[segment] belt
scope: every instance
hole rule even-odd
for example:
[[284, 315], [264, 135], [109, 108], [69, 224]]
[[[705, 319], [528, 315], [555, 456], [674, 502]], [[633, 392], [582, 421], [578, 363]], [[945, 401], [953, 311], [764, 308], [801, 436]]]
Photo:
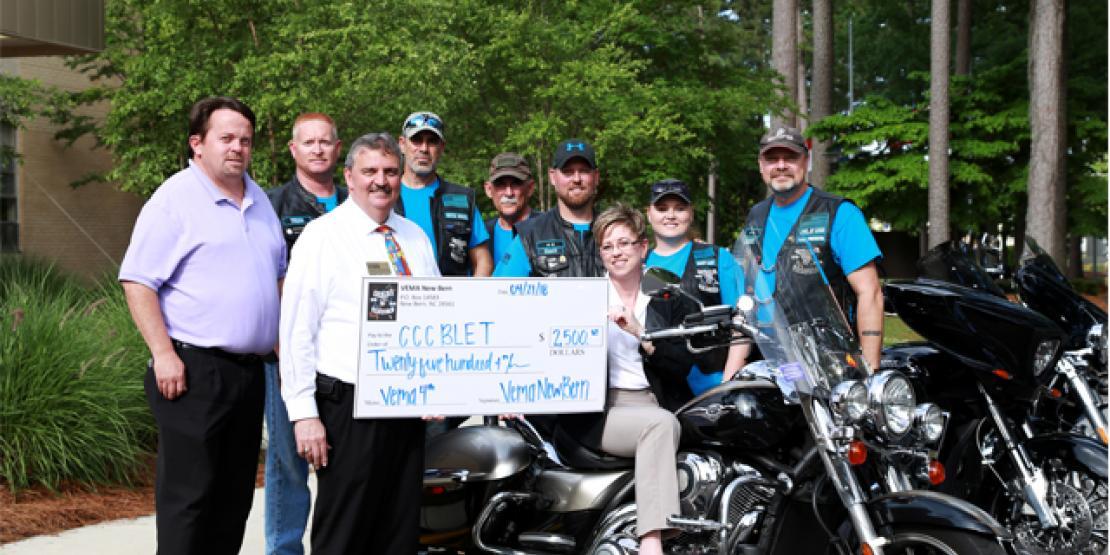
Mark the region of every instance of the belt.
[[315, 381], [316, 385], [316, 395], [324, 399], [328, 399], [334, 401], [339, 401], [344, 395], [353, 393], [355, 385], [333, 377], [317, 372]]
[[175, 339], [171, 339], [172, 344], [176, 349], [200, 352], [244, 365], [256, 363], [262, 361], [262, 356], [251, 353], [233, 353], [217, 347], [202, 347], [180, 341]]

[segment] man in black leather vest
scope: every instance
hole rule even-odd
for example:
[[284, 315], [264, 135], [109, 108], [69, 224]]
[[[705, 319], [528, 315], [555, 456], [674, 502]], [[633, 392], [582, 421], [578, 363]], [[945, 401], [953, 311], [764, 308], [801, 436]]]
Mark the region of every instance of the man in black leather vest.
[[594, 205], [598, 190], [599, 175], [594, 148], [582, 139], [568, 139], [559, 143], [554, 154], [552, 167], [549, 171], [549, 179], [557, 194], [557, 208], [532, 217], [516, 226], [517, 237], [497, 265], [493, 276], [514, 277], [536, 276], [543, 277], [598, 277], [604, 275], [599, 251], [590, 228], [595, 216]]
[[[308, 470], [306, 461], [297, 453], [292, 424], [281, 396], [276, 360], [268, 360], [265, 365], [266, 379], [265, 420], [268, 433], [265, 470], [265, 540], [267, 553], [288, 554], [303, 553], [302, 540], [310, 510], [311, 496], [307, 483]], [[291, 253], [295, 242], [309, 221], [321, 216], [346, 200], [348, 190], [334, 182], [334, 173], [341, 147], [334, 121], [323, 113], [307, 113], [299, 116], [294, 123], [289, 148], [295, 163], [295, 174], [284, 184], [267, 193], [281, 224], [288, 248], [286, 253]]]
[[410, 114], [403, 124], [399, 143], [405, 158], [405, 163], [400, 196], [394, 209], [397, 213], [415, 222], [424, 230], [436, 251], [439, 270], [443, 276], [489, 276], [493, 263], [488, 244], [488, 235], [476, 203], [475, 190], [441, 179], [437, 172], [437, 166], [445, 147], [445, 125], [439, 116], [431, 112], [422, 111]]
[[[760, 141], [759, 165], [761, 176], [773, 194], [752, 208], [734, 250], [752, 254], [743, 262], [745, 291], [756, 296], [757, 301], [773, 292], [776, 278], [789, 277], [803, 295], [826, 295], [829, 288], [857, 335], [864, 356], [873, 370], [879, 368], [883, 325], [883, 299], [876, 264], [882, 256], [860, 209], [850, 201], [815, 188], [805, 181], [808, 158], [808, 149], [800, 132], [790, 127], [779, 127], [768, 132]], [[782, 298], [776, 293], [774, 299], [788, 311], [794, 306], [813, 305], [807, 298]], [[762, 283], [771, 291], [759, 291]]]

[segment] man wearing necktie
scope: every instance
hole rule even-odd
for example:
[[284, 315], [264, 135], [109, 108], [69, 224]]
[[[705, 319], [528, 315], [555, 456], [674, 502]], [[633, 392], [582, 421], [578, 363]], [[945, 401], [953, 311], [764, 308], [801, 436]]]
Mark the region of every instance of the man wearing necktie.
[[439, 276], [435, 254], [428, 239], [419, 226], [392, 211], [400, 190], [403, 154], [389, 133], [370, 133], [354, 141], [347, 155], [344, 172], [349, 192], [348, 201], [306, 226], [294, 247], [283, 291], [280, 328], [282, 396], [293, 424], [298, 451], [316, 470], [319, 484], [312, 526], [312, 553], [358, 553], [413, 554], [417, 548], [424, 448], [424, 422], [418, 419], [353, 419], [362, 277], [377, 275]]

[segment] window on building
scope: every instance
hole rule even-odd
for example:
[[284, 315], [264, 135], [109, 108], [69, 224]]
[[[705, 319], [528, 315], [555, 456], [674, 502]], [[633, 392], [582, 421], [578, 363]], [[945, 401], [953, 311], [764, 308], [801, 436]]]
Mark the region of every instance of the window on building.
[[0, 252], [17, 252], [19, 245], [19, 227], [17, 201], [15, 150], [15, 128], [5, 123], [0, 123]]

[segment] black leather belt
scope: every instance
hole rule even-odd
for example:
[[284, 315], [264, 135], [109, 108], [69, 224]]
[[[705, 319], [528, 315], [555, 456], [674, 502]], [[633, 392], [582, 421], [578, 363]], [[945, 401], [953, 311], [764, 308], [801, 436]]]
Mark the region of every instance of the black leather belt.
[[190, 344], [172, 338], [171, 342], [176, 349], [200, 352], [228, 360], [242, 365], [257, 363], [262, 361], [262, 356], [251, 353], [234, 353], [215, 347], [203, 347]]

